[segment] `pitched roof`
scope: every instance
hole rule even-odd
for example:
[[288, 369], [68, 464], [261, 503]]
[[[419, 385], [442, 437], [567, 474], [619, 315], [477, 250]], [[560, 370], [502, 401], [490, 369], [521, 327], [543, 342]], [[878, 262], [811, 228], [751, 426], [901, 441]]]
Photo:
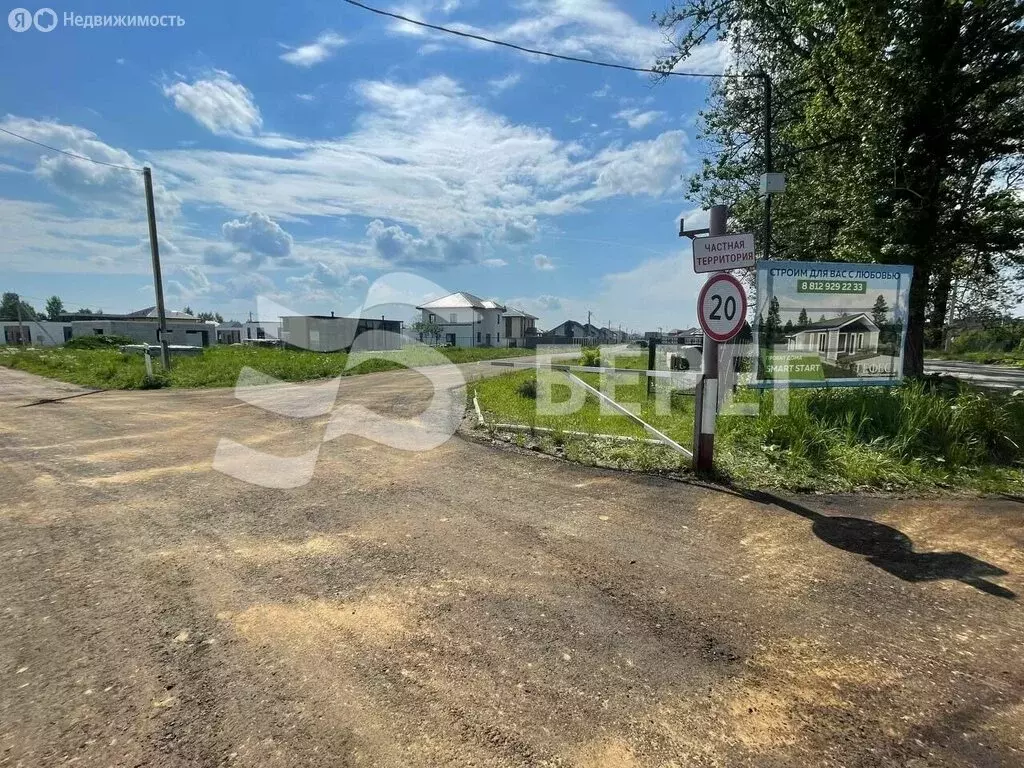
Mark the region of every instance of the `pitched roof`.
[[[127, 318], [158, 318], [157, 308], [154, 305], [143, 309], [128, 313], [124, 316]], [[165, 317], [168, 319], [197, 320], [194, 316], [183, 312], [171, 311], [165, 311]]]
[[459, 291], [426, 303], [416, 309], [453, 309], [463, 308], [486, 309], [505, 309], [501, 305], [491, 300], [485, 300], [465, 291]]
[[538, 319], [537, 317], [522, 310], [513, 307], [511, 308], [506, 308], [503, 314], [506, 317], [521, 317], [529, 319]]
[[847, 314], [806, 325], [800, 330], [813, 330], [839, 328], [861, 318], [866, 320], [872, 325], [876, 324], [864, 313], [856, 313], [854, 314]]

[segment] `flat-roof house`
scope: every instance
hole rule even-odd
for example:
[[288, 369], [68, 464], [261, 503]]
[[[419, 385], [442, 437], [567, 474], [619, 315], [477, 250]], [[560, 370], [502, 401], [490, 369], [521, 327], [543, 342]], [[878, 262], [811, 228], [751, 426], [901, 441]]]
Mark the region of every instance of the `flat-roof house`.
[[31, 320], [23, 319], [21, 323], [16, 320], [8, 320], [0, 321], [0, 344], [6, 345], [45, 346], [58, 346], [71, 338], [71, 327], [69, 323], [44, 320]]
[[879, 328], [869, 315], [862, 313], [844, 315], [810, 324], [801, 330], [786, 336], [788, 352], [804, 352], [816, 354], [823, 359], [835, 362], [841, 358], [853, 355], [877, 354], [878, 346]]
[[354, 348], [361, 350], [389, 350], [402, 348], [402, 322], [398, 320], [389, 320], [382, 318], [367, 318], [337, 317], [333, 315], [327, 316], [321, 315], [281, 316], [281, 342], [287, 346], [321, 352], [349, 351]]
[[[438, 342], [449, 346], [468, 347], [488, 347], [505, 345], [501, 319], [506, 308], [492, 300], [486, 300], [467, 292], [459, 291], [415, 307], [422, 312], [422, 322], [438, 326], [440, 330]], [[422, 335], [421, 341], [430, 343], [436, 340]]]
[[217, 325], [217, 344], [238, 344], [242, 342], [243, 324], [238, 321], [227, 321]]
[[[70, 322], [73, 337], [97, 335], [115, 335], [128, 337], [139, 343], [155, 345], [160, 343], [158, 331], [159, 322], [156, 307], [148, 307], [141, 310], [121, 315], [97, 313], [85, 316], [91, 319], [74, 319]], [[217, 324], [199, 320], [191, 315], [181, 312], [167, 311], [165, 315], [167, 323], [165, 339], [171, 346], [183, 346], [206, 347], [217, 343]]]

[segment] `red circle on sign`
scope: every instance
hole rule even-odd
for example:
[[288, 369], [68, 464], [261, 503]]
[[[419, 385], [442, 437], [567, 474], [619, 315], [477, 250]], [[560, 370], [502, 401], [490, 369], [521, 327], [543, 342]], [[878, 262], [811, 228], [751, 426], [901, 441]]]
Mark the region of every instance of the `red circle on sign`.
[[[698, 299], [698, 317], [700, 325], [708, 337], [717, 342], [725, 342], [737, 335], [744, 325], [747, 309], [747, 297], [741, 283], [729, 273], [715, 273], [705, 284], [701, 290]], [[709, 292], [717, 285], [723, 282], [730, 284], [729, 293], [735, 293], [739, 300], [740, 305], [734, 326], [724, 331], [720, 328], [716, 331], [711, 326], [711, 318], [705, 317], [705, 300]], [[721, 310], [722, 301], [718, 308]]]

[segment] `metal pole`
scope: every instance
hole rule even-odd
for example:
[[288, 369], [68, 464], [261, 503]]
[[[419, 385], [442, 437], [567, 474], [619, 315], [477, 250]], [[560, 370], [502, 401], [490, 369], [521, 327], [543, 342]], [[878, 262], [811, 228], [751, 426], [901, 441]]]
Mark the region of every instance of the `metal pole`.
[[152, 182], [151, 169], [146, 165], [143, 170], [152, 261], [154, 285], [158, 318], [158, 335], [161, 351], [161, 362], [165, 371], [170, 370], [169, 352], [166, 337], [166, 318], [159, 253], [155, 207]]
[[[648, 363], [647, 367], [648, 371], [653, 371], [656, 367], [656, 353], [657, 341], [652, 337], [649, 341], [648, 350]], [[647, 380], [647, 393], [649, 397], [653, 387], [654, 378], [648, 375]]]
[[[773, 162], [772, 151], [772, 83], [769, 75], [765, 70], [762, 74], [764, 89], [764, 156], [765, 174], [772, 173]], [[764, 235], [763, 258], [767, 260], [771, 257], [772, 215], [772, 195], [766, 188], [764, 206]]]
[[[702, 357], [702, 373], [697, 385], [695, 396], [694, 457], [694, 469], [698, 472], [710, 471], [713, 467], [714, 435], [718, 406], [718, 394], [719, 344], [705, 333], [703, 342]], [[715, 205], [710, 210], [709, 236], [725, 235], [728, 215], [728, 207], [724, 205]], [[717, 273], [710, 273], [709, 278]]]
[[25, 346], [25, 329], [23, 323], [20, 294], [15, 294], [16, 303], [16, 308], [19, 331], [19, 346]]

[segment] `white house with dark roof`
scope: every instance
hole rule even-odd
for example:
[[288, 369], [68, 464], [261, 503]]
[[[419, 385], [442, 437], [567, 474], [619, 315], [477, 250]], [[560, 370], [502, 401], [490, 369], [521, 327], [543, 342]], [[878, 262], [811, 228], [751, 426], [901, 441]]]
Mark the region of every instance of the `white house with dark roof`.
[[[490, 347], [506, 345], [506, 337], [502, 325], [502, 317], [507, 308], [494, 301], [482, 299], [468, 292], [460, 291], [434, 300], [416, 308], [422, 312], [421, 322], [438, 325], [440, 329], [440, 343], [460, 347]], [[435, 340], [423, 336], [420, 340], [429, 343]]]
[[868, 314], [860, 313], [841, 316], [812, 323], [799, 331], [787, 336], [787, 352], [805, 352], [817, 355], [823, 359], [835, 362], [841, 358], [856, 355], [872, 355], [878, 353], [879, 327]]

